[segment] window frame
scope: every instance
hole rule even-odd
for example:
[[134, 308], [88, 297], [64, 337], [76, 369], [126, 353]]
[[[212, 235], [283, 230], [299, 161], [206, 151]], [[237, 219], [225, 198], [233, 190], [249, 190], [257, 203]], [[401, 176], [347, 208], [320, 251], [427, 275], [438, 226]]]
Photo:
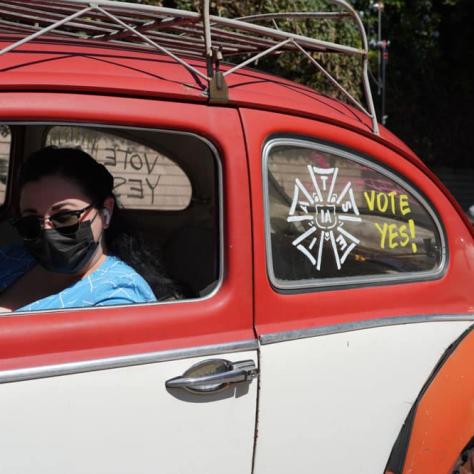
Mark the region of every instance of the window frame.
[[[41, 147], [45, 146], [47, 134], [54, 126], [90, 127], [97, 130], [102, 129], [112, 131], [118, 129], [122, 129], [130, 131], [139, 131], [191, 137], [202, 142], [208, 148], [216, 166], [216, 177], [218, 181], [216, 186], [218, 223], [217, 230], [219, 234], [217, 241], [218, 247], [216, 256], [219, 260], [218, 267], [218, 277], [214, 288], [208, 294], [194, 298], [186, 298], [169, 301], [158, 301], [120, 305], [95, 306], [72, 308], [59, 308], [29, 312], [24, 314], [33, 314], [64, 313], [72, 311], [105, 311], [117, 308], [131, 308], [147, 306], [184, 304], [205, 301], [217, 295], [224, 284], [225, 272], [225, 260], [224, 247], [225, 237], [224, 232], [225, 228], [224, 221], [224, 185], [223, 164], [217, 147], [209, 139], [196, 133], [192, 132], [170, 129], [131, 126], [119, 124], [109, 124], [88, 122], [48, 121], [13, 121], [6, 123], [10, 128], [13, 143], [14, 126], [28, 127], [33, 126], [45, 127], [40, 139]], [[160, 210], [126, 209], [146, 213], [175, 214], [186, 212], [192, 204], [194, 194], [191, 194], [190, 204], [185, 208], [180, 210]], [[183, 170], [183, 173], [189, 178], [192, 193], [195, 192], [192, 177]], [[13, 164], [13, 145], [10, 149], [10, 165]], [[23, 313], [11, 313], [10, 317], [22, 316]], [[17, 170], [21, 167], [21, 163], [15, 163], [14, 165]], [[9, 174], [14, 167], [10, 166]], [[0, 205], [0, 209], [4, 209], [3, 205]], [[5, 205], [10, 205], [6, 200]], [[9, 190], [12, 192], [12, 185]]]
[[[310, 137], [281, 136], [266, 139], [262, 149], [262, 175], [263, 183], [264, 227], [267, 277], [273, 289], [281, 293], [305, 293], [309, 291], [344, 289], [351, 287], [361, 287], [422, 281], [428, 281], [441, 278], [445, 274], [449, 258], [449, 252], [446, 232], [441, 220], [434, 206], [425, 195], [414, 187], [406, 178], [382, 163], [366, 155], [336, 144], [322, 140], [317, 140]], [[271, 150], [279, 146], [289, 146], [310, 149], [332, 154], [340, 158], [346, 159], [369, 168], [381, 174], [405, 189], [413, 196], [432, 219], [440, 238], [440, 249], [441, 257], [438, 267], [428, 271], [408, 272], [403, 274], [393, 275], [376, 274], [372, 275], [320, 278], [319, 282], [317, 278], [310, 281], [300, 280], [282, 284], [280, 280], [275, 276], [274, 269], [271, 235], [268, 163]]]

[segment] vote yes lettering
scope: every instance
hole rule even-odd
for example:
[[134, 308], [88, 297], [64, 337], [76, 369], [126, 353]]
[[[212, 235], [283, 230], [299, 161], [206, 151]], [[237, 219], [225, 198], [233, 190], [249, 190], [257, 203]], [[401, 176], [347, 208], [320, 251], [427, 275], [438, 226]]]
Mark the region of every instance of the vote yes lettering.
[[[413, 253], [417, 253], [417, 246], [415, 241], [416, 235], [416, 228], [414, 220], [410, 218], [406, 223], [389, 223], [385, 222], [379, 223], [373, 223], [379, 234], [380, 240], [379, 244], [381, 249], [395, 249], [399, 247], [403, 248], [410, 245]], [[395, 191], [387, 192], [380, 192], [373, 190], [363, 192], [368, 210], [375, 213], [400, 218], [412, 213], [409, 203], [409, 196], [406, 194], [400, 194]]]

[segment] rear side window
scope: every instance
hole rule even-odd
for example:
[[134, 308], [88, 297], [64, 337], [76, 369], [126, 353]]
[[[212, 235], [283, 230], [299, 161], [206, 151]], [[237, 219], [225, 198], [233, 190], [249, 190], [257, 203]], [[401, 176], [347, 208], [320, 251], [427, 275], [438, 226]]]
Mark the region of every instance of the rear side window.
[[0, 125], [0, 205], [2, 205], [5, 201], [6, 186], [8, 174], [9, 163], [11, 143], [11, 135], [10, 128], [6, 125]]
[[441, 272], [446, 258], [442, 230], [434, 212], [424, 198], [395, 174], [368, 160], [339, 149], [300, 140], [281, 139], [270, 142], [264, 150], [268, 271], [273, 284], [278, 288], [287, 289], [329, 285], [340, 285], [433, 277]]

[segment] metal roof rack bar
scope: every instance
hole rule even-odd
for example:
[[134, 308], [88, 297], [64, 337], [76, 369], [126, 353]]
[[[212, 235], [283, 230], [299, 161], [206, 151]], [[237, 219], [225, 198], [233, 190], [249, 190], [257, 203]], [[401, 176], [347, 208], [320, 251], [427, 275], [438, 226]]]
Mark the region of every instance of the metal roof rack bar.
[[288, 39], [287, 38], [295, 40], [304, 45], [311, 46], [320, 51], [330, 51], [363, 56], [366, 52], [364, 50], [352, 47], [308, 37], [259, 25], [255, 25], [252, 23], [238, 22], [240, 21], [218, 17], [219, 19], [219, 24], [240, 29], [244, 31], [255, 32], [257, 27], [258, 34], [259, 33], [278, 40]]
[[[18, 34], [30, 32], [36, 33], [42, 31], [42, 28], [37, 26], [25, 26], [20, 28], [16, 22], [10, 22], [0, 19], [0, 25], [5, 26], [2, 30], [2, 34]], [[69, 37], [80, 38], [81, 37], [79, 33], [68, 32], [66, 31], [54, 30], [56, 31], [51, 32], [51, 35], [57, 38], [63, 36]], [[15, 48], [22, 45], [15, 43]], [[0, 55], [3, 54], [3, 50], [0, 50]]]
[[[202, 0], [202, 13], [112, 0], [3, 0], [0, 6], [0, 22], [2, 33], [25, 36], [0, 50], [0, 56], [42, 36], [71, 38], [68, 41], [89, 40], [97, 44], [106, 43], [124, 48], [156, 50], [168, 56], [207, 83], [207, 92], [211, 101], [227, 101], [227, 89], [225, 78], [246, 66], [254, 64], [263, 57], [284, 52], [293, 52], [304, 57], [352, 104], [371, 119], [373, 133], [379, 132], [368, 76], [368, 42], [361, 19], [356, 12], [346, 0], [325, 0], [328, 8], [320, 11], [271, 13], [247, 16], [233, 19], [210, 15], [210, 0]], [[362, 62], [360, 77], [365, 106], [356, 98], [314, 57], [313, 53], [322, 53], [329, 58], [334, 54], [360, 58]], [[360, 46], [343, 42], [332, 42], [302, 34], [298, 22], [309, 20], [339, 21], [350, 20], [359, 33]], [[190, 64], [190, 58], [201, 58], [207, 63], [205, 72]], [[234, 62], [220, 72], [220, 63], [226, 59]], [[279, 26], [278, 22], [285, 20], [285, 28]], [[294, 31], [287, 31], [289, 24]]]
[[254, 21], [258, 21], [270, 19], [301, 19], [322, 18], [331, 19], [347, 17], [351, 16], [349, 12], [289, 12], [285, 13], [274, 13], [262, 14], [247, 16], [236, 18], [236, 20], [250, 22]]
[[223, 73], [224, 77], [231, 74], [236, 71], [248, 65], [257, 61], [261, 58], [269, 54], [275, 50], [281, 49], [285, 45], [289, 43], [294, 43], [294, 40], [292, 38], [288, 38], [267, 49], [239, 64], [227, 70]]
[[0, 56], [10, 51], [43, 35], [50, 31], [54, 30], [63, 25], [91, 10], [93, 7], [87, 7], [67, 17], [60, 20], [53, 24], [38, 31], [15, 43], [0, 50]]
[[141, 33], [121, 20], [100, 7], [99, 6], [95, 6], [96, 9], [100, 11], [111, 19], [114, 20], [124, 28], [135, 34], [143, 40], [174, 59], [186, 68], [192, 71], [199, 76], [205, 80], [208, 80], [208, 77], [200, 71], [192, 66], [184, 60], [167, 49], [150, 39], [145, 35]]
[[365, 114], [369, 115], [369, 112], [342, 86], [339, 83], [325, 68], [304, 49], [300, 45], [296, 44], [298, 48], [321, 72], [338, 90], [342, 93], [356, 106]]
[[[63, 19], [65, 17], [59, 13], [41, 11], [39, 16], [38, 11], [32, 12], [30, 8], [19, 5], [0, 5], [0, 15], [12, 16], [17, 19], [22, 18], [32, 20], [38, 22], [43, 21], [55, 21]], [[108, 26], [104, 22], [96, 21], [91, 19], [85, 22], [80, 23], [80, 18], [78, 23], [68, 22], [72, 26], [79, 26], [79, 22], [82, 28], [92, 30], [95, 28], [99, 29]]]

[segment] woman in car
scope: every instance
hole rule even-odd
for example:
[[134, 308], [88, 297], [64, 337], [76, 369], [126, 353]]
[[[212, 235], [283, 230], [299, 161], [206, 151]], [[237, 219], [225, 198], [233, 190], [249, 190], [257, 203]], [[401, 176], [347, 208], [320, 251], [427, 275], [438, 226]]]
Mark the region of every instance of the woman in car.
[[[23, 166], [20, 180], [19, 217], [11, 220], [24, 242], [0, 249], [0, 311], [31, 311], [79, 307], [113, 305], [150, 302], [168, 296], [172, 283], [159, 273], [159, 264], [151, 253], [140, 255], [147, 250], [135, 244], [133, 239], [120, 228], [115, 198], [113, 194], [113, 178], [106, 168], [80, 149], [47, 147], [33, 154]], [[153, 288], [134, 268], [142, 273], [149, 273]], [[148, 265], [152, 266], [155, 260], [155, 266], [149, 271]]]

